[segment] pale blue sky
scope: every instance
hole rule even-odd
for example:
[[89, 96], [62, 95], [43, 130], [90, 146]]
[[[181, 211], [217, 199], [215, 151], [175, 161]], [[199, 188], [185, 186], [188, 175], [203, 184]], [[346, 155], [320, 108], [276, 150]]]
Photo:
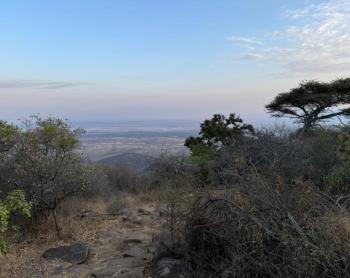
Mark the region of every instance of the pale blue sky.
[[132, 1], [72, 0], [62, 1], [4, 0], [0, 4], [0, 118], [11, 120], [34, 113], [49, 114], [77, 120], [150, 119], [200, 119], [216, 112], [237, 112], [249, 120], [262, 121], [265, 117], [263, 106], [277, 93], [296, 85], [299, 80], [314, 78], [327, 80], [346, 75], [350, 69], [350, 0], [313, 1], [309, 0], [252, 0], [248, 1], [208, 0], [138, 0]]

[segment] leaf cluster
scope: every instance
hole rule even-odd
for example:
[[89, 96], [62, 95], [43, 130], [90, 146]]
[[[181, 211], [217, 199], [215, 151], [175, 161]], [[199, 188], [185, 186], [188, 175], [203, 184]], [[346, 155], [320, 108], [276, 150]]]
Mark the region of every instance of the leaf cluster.
[[6, 198], [0, 201], [0, 255], [5, 255], [8, 253], [9, 243], [6, 234], [9, 228], [9, 222], [11, 214], [17, 212], [26, 217], [31, 217], [31, 204], [26, 201], [24, 192], [20, 190], [16, 190], [9, 193]]

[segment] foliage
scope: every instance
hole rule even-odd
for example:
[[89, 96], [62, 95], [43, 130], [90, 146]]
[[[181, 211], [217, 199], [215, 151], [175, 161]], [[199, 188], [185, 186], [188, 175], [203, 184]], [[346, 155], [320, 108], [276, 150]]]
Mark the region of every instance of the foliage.
[[206, 148], [212, 148], [217, 149], [230, 143], [235, 139], [241, 138], [247, 134], [253, 134], [254, 130], [252, 126], [248, 124], [244, 124], [242, 119], [234, 114], [230, 114], [228, 118], [223, 115], [218, 114], [214, 114], [211, 120], [206, 120], [201, 124], [200, 128], [199, 137], [190, 137], [186, 139], [185, 146], [189, 148], [196, 155], [197, 152], [202, 152], [202, 148], [196, 149], [199, 146]]
[[343, 133], [339, 135], [340, 142], [337, 150], [338, 164], [334, 165], [332, 171], [325, 178], [326, 185], [326, 189], [333, 194], [340, 195], [345, 195], [350, 193], [350, 133], [346, 132], [348, 133]]
[[205, 120], [201, 125], [199, 136], [186, 138], [185, 146], [191, 150], [191, 156], [192, 160], [197, 167], [199, 179], [201, 182], [208, 183], [215, 170], [215, 166], [218, 156], [222, 149], [239, 144], [248, 137], [254, 135], [254, 129], [251, 125], [243, 123], [242, 119], [234, 114], [230, 114], [227, 119], [224, 115], [216, 114], [209, 120]]
[[31, 205], [25, 199], [25, 192], [18, 190], [16, 190], [9, 193], [8, 195], [4, 200], [0, 200], [0, 255], [4, 255], [7, 254], [9, 246], [7, 241], [6, 234], [9, 228], [9, 222], [11, 214], [18, 212], [26, 217], [31, 217]]
[[303, 82], [297, 87], [292, 89], [288, 92], [277, 95], [273, 101], [266, 106], [267, 111], [276, 117], [288, 117], [303, 125], [302, 131], [307, 131], [317, 126], [321, 123], [332, 119], [336, 117], [349, 116], [350, 114], [350, 78], [346, 78], [344, 79], [338, 79], [328, 83], [316, 81], [309, 81]]
[[18, 128], [3, 122], [0, 123], [0, 184], [2, 192], [0, 192], [0, 198], [4, 198], [9, 193], [15, 189], [19, 189], [24, 191], [31, 205], [33, 215], [36, 220], [41, 216], [46, 215], [46, 216], [53, 215], [55, 222], [57, 232], [59, 236], [59, 228], [56, 216], [56, 209], [59, 203], [71, 196], [91, 192], [93, 187], [97, 188], [100, 185], [105, 181], [105, 175], [99, 174], [94, 166], [87, 164], [84, 157], [79, 149], [79, 137], [84, 131], [80, 129], [72, 129], [68, 123], [62, 119], [49, 117], [47, 118], [41, 118], [37, 116], [33, 116], [23, 122], [22, 128]]
[[253, 167], [249, 167], [240, 180], [228, 190], [221, 190], [209, 191], [199, 195], [197, 199], [182, 217], [182, 221], [178, 221], [177, 229], [182, 231], [177, 244], [182, 255], [191, 266], [193, 277], [328, 277], [349, 277], [350, 251], [348, 247], [350, 243], [348, 214], [340, 207], [336, 206], [328, 196], [320, 194], [318, 189], [311, 184], [299, 181], [293, 184], [278, 182], [272, 182], [257, 173]]
[[34, 213], [47, 210], [54, 210], [59, 202], [78, 191], [82, 190], [86, 182], [86, 178], [87, 172], [81, 156], [77, 151], [79, 140], [76, 138], [83, 132], [79, 129], [71, 130], [69, 125], [63, 119], [49, 118], [43, 119], [39, 117], [33, 117], [25, 122], [25, 128], [21, 133], [21, 139], [19, 144], [18, 157], [16, 164], [16, 170], [15, 181], [17, 186], [27, 192], [29, 199], [32, 202]]
[[155, 186], [161, 186], [169, 181], [175, 180], [180, 177], [188, 177], [189, 180], [191, 175], [193, 171], [192, 163], [188, 156], [184, 154], [173, 154], [163, 153], [158, 157], [153, 160], [148, 169], [152, 184]]
[[109, 196], [113, 190], [113, 187], [108, 177], [108, 169], [94, 165], [83, 165], [83, 168], [82, 168], [84, 175], [82, 180], [79, 180], [82, 182], [80, 189], [73, 194], [83, 197], [88, 198], [94, 198], [98, 196], [102, 197]]
[[1, 189], [0, 194], [0, 198], [4, 197], [8, 191], [13, 190], [13, 187], [8, 188], [8, 182], [11, 178], [14, 171], [13, 167], [16, 157], [15, 153], [16, 147], [18, 143], [19, 137], [19, 132], [18, 128], [4, 121], [0, 121], [0, 180], [0, 187]]
[[230, 187], [237, 182], [237, 177], [245, 176], [246, 170], [253, 166], [258, 173], [267, 178], [281, 180], [288, 182], [292, 182], [299, 179], [312, 182], [322, 189], [324, 182], [324, 177], [328, 175], [337, 161], [336, 149], [339, 143], [338, 136], [341, 132], [340, 130], [326, 129], [318, 129], [305, 135], [302, 141], [296, 140], [294, 136], [287, 132], [267, 130], [256, 130], [254, 136], [250, 137], [246, 136], [238, 140], [233, 141], [214, 152], [208, 157], [203, 156], [199, 159], [192, 157], [193, 161], [197, 167], [197, 175], [201, 181], [205, 186], [210, 185], [216, 187], [221, 186]]
[[130, 168], [126, 166], [122, 166], [116, 165], [114, 166], [104, 166], [103, 169], [106, 174], [108, 182], [112, 192], [123, 191], [133, 191], [137, 190], [138, 178], [138, 177], [134, 171]]
[[3, 121], [0, 121], [0, 155], [6, 152], [7, 152], [15, 145], [18, 134], [18, 129], [14, 126]]
[[249, 164], [253, 165], [260, 174], [266, 177], [277, 179], [282, 179], [288, 182], [292, 182], [296, 180], [302, 180], [311, 182], [321, 188], [323, 187], [324, 177], [328, 175], [337, 160], [336, 152], [338, 145], [338, 137], [341, 131], [334, 129], [316, 129], [304, 135], [303, 141], [297, 140], [291, 134], [275, 134], [270, 131], [258, 131], [253, 139], [241, 145], [236, 151], [240, 153]]

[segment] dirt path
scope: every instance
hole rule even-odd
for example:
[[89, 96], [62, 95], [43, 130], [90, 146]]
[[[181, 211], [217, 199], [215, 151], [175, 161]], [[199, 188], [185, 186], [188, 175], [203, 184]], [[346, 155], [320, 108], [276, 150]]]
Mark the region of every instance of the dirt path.
[[[79, 231], [83, 230], [81, 234], [73, 235], [71, 240], [61, 242], [57, 242], [53, 245], [36, 243], [38, 247], [36, 251], [28, 252], [29, 247], [24, 245], [23, 253], [25, 260], [19, 258], [21, 255], [20, 246], [12, 256], [12, 260], [20, 259], [22, 264], [14, 271], [9, 270], [8, 274], [0, 277], [33, 277], [37, 278], [50, 277], [56, 278], [69, 277], [95, 277], [99, 278], [116, 277], [131, 278], [146, 277], [150, 277], [146, 271], [153, 257], [152, 240], [161, 231], [162, 221], [157, 211], [133, 210], [127, 208], [126, 212], [115, 216], [99, 215], [77, 216], [74, 225], [79, 225]], [[65, 263], [60, 260], [48, 261], [41, 256], [45, 249], [75, 243], [77, 242], [86, 245], [89, 249], [87, 260], [80, 264]], [[11, 256], [7, 259], [11, 260]]]
[[51, 273], [51, 277], [95, 277], [99, 278], [112, 277], [124, 277], [132, 278], [145, 277], [146, 273], [146, 269], [153, 257], [152, 243], [152, 239], [156, 234], [160, 232], [160, 219], [152, 214], [150, 215], [139, 214], [131, 217], [120, 221], [120, 225], [118, 229], [114, 231], [101, 231], [97, 233], [95, 241], [88, 244], [89, 248], [89, 255], [87, 261], [82, 264], [66, 266], [61, 265], [55, 267]]

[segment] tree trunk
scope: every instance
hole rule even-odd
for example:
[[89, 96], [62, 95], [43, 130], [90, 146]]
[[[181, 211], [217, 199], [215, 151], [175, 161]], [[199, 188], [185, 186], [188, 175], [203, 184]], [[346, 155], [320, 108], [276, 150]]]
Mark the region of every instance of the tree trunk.
[[52, 213], [54, 221], [56, 232], [57, 235], [59, 239], [61, 238], [60, 229], [58, 224], [57, 217], [56, 209], [52, 210]]

